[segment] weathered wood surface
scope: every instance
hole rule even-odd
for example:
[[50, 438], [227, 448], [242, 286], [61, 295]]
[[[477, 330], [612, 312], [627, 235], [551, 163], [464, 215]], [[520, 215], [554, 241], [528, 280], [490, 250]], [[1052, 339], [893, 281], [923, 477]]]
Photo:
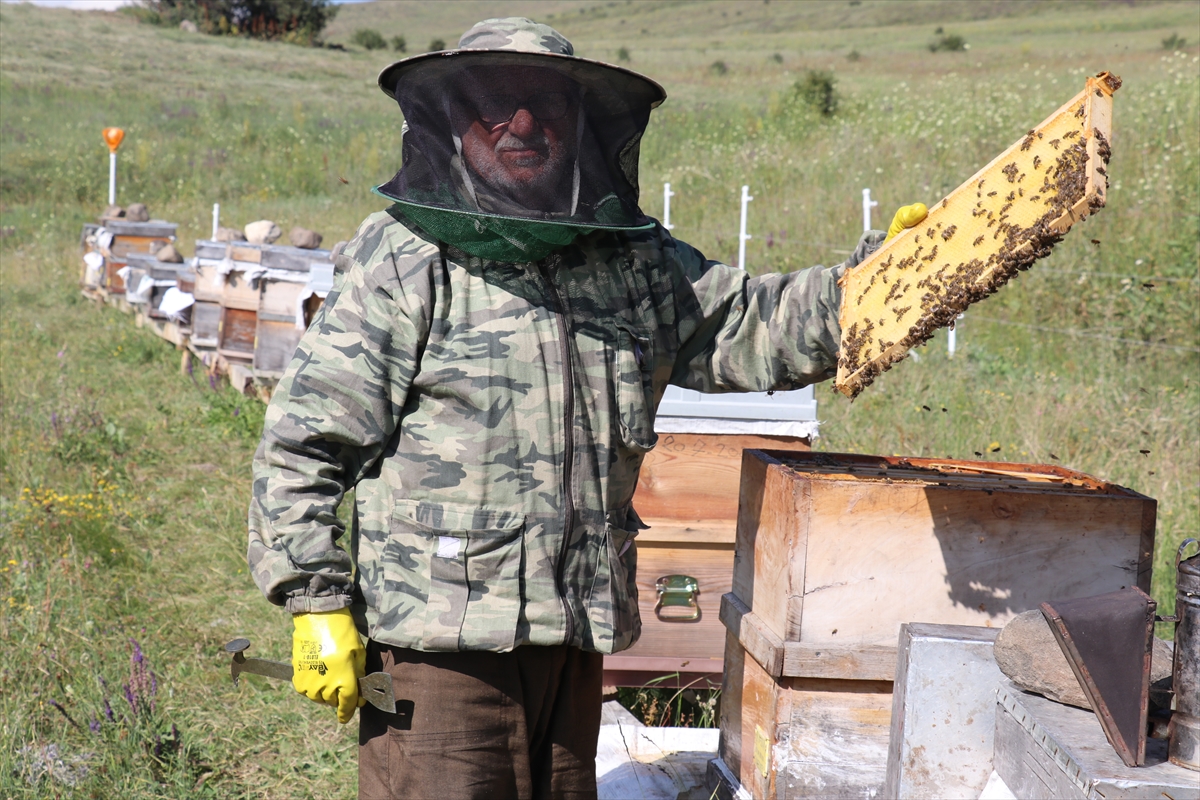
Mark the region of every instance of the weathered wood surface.
[[257, 317], [257, 330], [254, 341], [254, 370], [266, 377], [280, 377], [290, 361], [304, 332], [295, 326], [294, 317], [273, 318], [260, 312]]
[[119, 218], [102, 219], [100, 226], [118, 236], [172, 240], [176, 237], [177, 225], [163, 220], [151, 220], [144, 222], [138, 222], [126, 221]]
[[221, 308], [219, 304], [214, 302], [196, 301], [192, 307], [192, 333], [190, 343], [198, 348], [214, 348], [218, 347], [221, 315]]
[[800, 798], [879, 798], [885, 778], [892, 700], [891, 681], [860, 681], [800, 678], [785, 678], [783, 684], [790, 702], [790, 716], [780, 718], [788, 721], [788, 728], [778, 735], [775, 797]]
[[[624, 654], [632, 656], [665, 656], [682, 659], [720, 659], [723, 650], [725, 633], [719, 614], [722, 595], [730, 590], [733, 564], [733, 549], [727, 544], [696, 543], [691, 545], [645, 540], [640, 535], [637, 540], [638, 552], [637, 584], [639, 610], [642, 622], [642, 633], [638, 642]], [[697, 599], [701, 616], [695, 621], [665, 620], [658, 617], [654, 611], [657, 599], [656, 582], [659, 577], [674, 574], [687, 574], [697, 579], [700, 589]]]
[[733, 592], [722, 596], [721, 619], [726, 629], [739, 640], [745, 650], [773, 677], [795, 676], [863, 680], [890, 680], [895, 673], [897, 661], [896, 647], [844, 644], [813, 644], [783, 640], [770, 630]]
[[[843, 457], [830, 454], [779, 454], [747, 452], [737, 550], [754, 556], [738, 560], [733, 592], [776, 634], [786, 641], [826, 644], [894, 646], [900, 623], [911, 621], [1000, 627], [1018, 613], [1035, 608], [1047, 598], [1079, 596], [1118, 589], [1144, 580], [1152, 549], [1154, 500], [1118, 487], [1048, 469], [1058, 482], [1016, 474], [966, 473], [973, 462], [956, 462], [952, 470], [924, 468], [919, 459], [895, 460], [885, 477], [857, 473], [854, 460], [841, 472], [828, 465]], [[1008, 466], [988, 463], [981, 470]]]
[[1090, 800], [1147, 800], [1200, 798], [1200, 774], [1172, 764], [1167, 759], [1167, 741], [1159, 739], [1147, 739], [1145, 767], [1126, 767], [1107, 740], [1094, 713], [1057, 703], [1042, 697], [1022, 692], [1007, 680], [1001, 679], [997, 696], [994, 768], [1016, 797], [1086, 798]]
[[217, 349], [221, 355], [230, 358], [251, 360], [254, 355], [256, 327], [257, 322], [255, 311], [236, 308], [222, 307]]
[[646, 521], [660, 519], [687, 521], [736, 520], [737, 512], [742, 451], [747, 448], [762, 448], [808, 450], [808, 440], [796, 437], [672, 433], [660, 435], [658, 444], [644, 459], [633, 504]]
[[257, 312], [260, 302], [261, 282], [250, 282], [242, 271], [233, 271], [225, 276], [224, 284], [220, 292], [220, 303], [224, 308], [245, 310], [253, 312]]
[[261, 283], [261, 294], [259, 304], [259, 310], [260, 316], [264, 314], [290, 318], [294, 322], [296, 316], [300, 296], [307, 288], [305, 284], [264, 279]]

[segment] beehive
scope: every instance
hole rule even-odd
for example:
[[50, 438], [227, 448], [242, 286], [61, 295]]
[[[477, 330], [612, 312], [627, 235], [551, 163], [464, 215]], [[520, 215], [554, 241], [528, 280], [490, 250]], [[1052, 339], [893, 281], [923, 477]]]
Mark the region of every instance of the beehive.
[[965, 308], [993, 293], [1017, 273], [1047, 255], [1073, 224], [1105, 205], [1113, 93], [1121, 86], [1120, 78], [1105, 72], [1088, 79], [1085, 89], [930, 210], [926, 221], [899, 234], [842, 278], [843, 299], [840, 314], [842, 337], [836, 386], [851, 399], [912, 348], [928, 340], [937, 329], [951, 323]]
[[918, 622], [998, 628], [1048, 598], [1081, 596], [1130, 586], [1149, 587], [1156, 514], [1156, 501], [1124, 488], [1056, 466], [838, 454], [747, 450], [743, 457], [732, 590], [722, 599], [720, 617], [728, 632], [724, 661], [720, 758], [729, 777], [756, 798], [883, 797], [900, 624]]

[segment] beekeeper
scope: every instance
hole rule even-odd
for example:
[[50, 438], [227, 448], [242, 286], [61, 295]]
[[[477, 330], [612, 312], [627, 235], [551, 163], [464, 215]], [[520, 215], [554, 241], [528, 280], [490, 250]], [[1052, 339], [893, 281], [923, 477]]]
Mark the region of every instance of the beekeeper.
[[[344, 724], [361, 704], [355, 679], [370, 670], [392, 674], [399, 707], [394, 716], [365, 705], [360, 722], [360, 797], [594, 797], [603, 655], [629, 648], [639, 636], [636, 535], [643, 526], [631, 504], [642, 459], [655, 444], [654, 411], [668, 383], [705, 392], [792, 390], [835, 375], [838, 347], [839, 275], [877, 247], [884, 234], [867, 235], [845, 265], [751, 278], [745, 271], [711, 260], [671, 235], [639, 208], [638, 151], [651, 111], [666, 98], [659, 84], [626, 69], [578, 57], [561, 33], [523, 18], [482, 21], [464, 34], [457, 49], [408, 58], [384, 69], [378, 83], [403, 111], [402, 167], [378, 192], [393, 205], [368, 217], [337, 261], [340, 277], [273, 395], [255, 462], [247, 559], [266, 598], [293, 614], [295, 688], [333, 707]], [[353, 489], [349, 549], [338, 546], [345, 532], [337, 508]]]

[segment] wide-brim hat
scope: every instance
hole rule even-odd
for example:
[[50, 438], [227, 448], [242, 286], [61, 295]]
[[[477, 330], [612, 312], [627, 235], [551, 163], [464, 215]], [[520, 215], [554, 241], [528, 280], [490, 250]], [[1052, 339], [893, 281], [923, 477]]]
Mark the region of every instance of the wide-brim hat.
[[566, 76], [585, 88], [592, 108], [609, 108], [615, 114], [639, 106], [654, 108], [664, 101], [667, 93], [658, 83], [634, 71], [603, 62], [575, 56], [572, 44], [552, 27], [523, 18], [484, 19], [462, 35], [456, 49], [426, 53], [397, 61], [384, 68], [379, 75], [378, 84], [384, 93], [395, 100], [397, 86], [404, 80], [417, 80], [423, 84], [442, 85], [471, 66], [530, 66], [548, 68]]

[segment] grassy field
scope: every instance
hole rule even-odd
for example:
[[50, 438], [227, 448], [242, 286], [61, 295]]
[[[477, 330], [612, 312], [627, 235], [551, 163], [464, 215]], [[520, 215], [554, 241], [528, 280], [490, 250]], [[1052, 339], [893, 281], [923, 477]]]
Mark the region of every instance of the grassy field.
[[[140, 25], [128, 16], [0, 5], [0, 533], [0, 797], [353, 797], [356, 785], [354, 732], [283, 687], [251, 678], [231, 688], [218, 647], [251, 631], [256, 654], [287, 657], [290, 626], [255, 590], [243, 562], [249, 462], [261, 426], [262, 407], [180, 367], [179, 354], [125, 316], [89, 305], [78, 294], [78, 230], [104, 207], [108, 167], [100, 128], [122, 125], [119, 202], [147, 202], [154, 216], [178, 222], [182, 252], [208, 231], [211, 203], [221, 202], [226, 225], [267, 218], [320, 230], [329, 243], [346, 238], [380, 202], [367, 191], [397, 169], [399, 113], [374, 86], [375, 75], [395, 54], [218, 39]], [[1059, 463], [1127, 486], [1159, 500], [1154, 590], [1164, 612], [1172, 607], [1170, 561], [1179, 540], [1200, 533], [1200, 102], [1200, 7], [1197, 3], [789, 2], [464, 3], [377, 3], [343, 6], [326, 39], [343, 44], [362, 26], [406, 38], [412, 53], [436, 37], [451, 43], [477, 18], [521, 12], [549, 22], [573, 39], [581, 55], [615, 61], [620, 51], [669, 90], [642, 147], [642, 184], [647, 212], [661, 212], [661, 182], [672, 182], [675, 232], [715, 258], [734, 257], [740, 185], [751, 186], [749, 268], [756, 272], [838, 262], [858, 238], [864, 186], [880, 201], [880, 225], [900, 203], [935, 201], [1083, 87], [1084, 77], [1105, 68], [1119, 74], [1109, 206], [1018, 281], [967, 313], [951, 359], [942, 334], [851, 403], [820, 387], [821, 450]], [[841, 99], [839, 113], [824, 119], [794, 99], [790, 87], [810, 69], [833, 71]], [[930, 52], [938, 28], [967, 40], [966, 52]], [[1186, 43], [1163, 49], [1172, 34]]]

